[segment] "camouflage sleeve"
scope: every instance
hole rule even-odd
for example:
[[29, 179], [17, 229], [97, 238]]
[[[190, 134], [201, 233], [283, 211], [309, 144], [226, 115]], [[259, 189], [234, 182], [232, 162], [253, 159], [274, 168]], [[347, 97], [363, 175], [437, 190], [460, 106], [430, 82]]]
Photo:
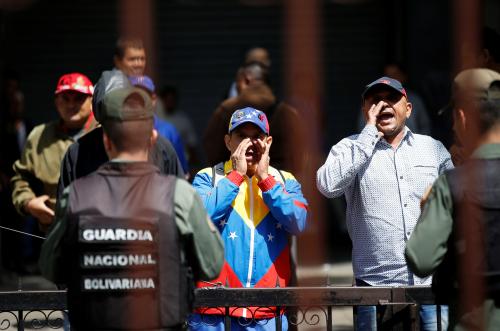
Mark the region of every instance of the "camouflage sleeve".
[[224, 250], [222, 241], [219, 233], [208, 216], [203, 206], [201, 199], [193, 188], [184, 180], [178, 179], [176, 184], [175, 197], [175, 209], [176, 223], [186, 248], [188, 255], [188, 261], [194, 270], [195, 280], [209, 280], [217, 277], [222, 267], [224, 260]]

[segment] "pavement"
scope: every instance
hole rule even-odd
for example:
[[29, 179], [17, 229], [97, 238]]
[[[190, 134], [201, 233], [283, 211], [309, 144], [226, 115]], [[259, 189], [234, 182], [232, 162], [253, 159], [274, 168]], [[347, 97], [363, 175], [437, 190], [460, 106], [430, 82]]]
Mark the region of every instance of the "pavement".
[[344, 261], [346, 262], [333, 263], [329, 263], [317, 266], [299, 266], [297, 270], [297, 274], [300, 286], [351, 286], [353, 278], [352, 265], [350, 261]]
[[[298, 267], [297, 271], [298, 281], [300, 286], [351, 286], [353, 278], [352, 265], [350, 261], [344, 261], [344, 262], [325, 264], [317, 266]], [[321, 309], [309, 309], [305, 315], [300, 316], [305, 318], [303, 322], [299, 324], [298, 330], [311, 331], [322, 330], [326, 330], [326, 313]], [[351, 306], [345, 307], [334, 307], [332, 311], [333, 315], [333, 330], [342, 331], [353, 330], [353, 311]]]
[[45, 290], [53, 290], [57, 289], [55, 285], [38, 274], [36, 272], [28, 274], [22, 274], [14, 272], [4, 269], [0, 269], [0, 291], [19, 291], [24, 290], [28, 291]]
[[[4, 269], [0, 269], [0, 291], [20, 291], [55, 290], [57, 289], [55, 285], [39, 275], [31, 273], [29, 274], [25, 273], [21, 274]], [[24, 311], [24, 330], [32, 330], [47, 331], [57, 329], [57, 326], [62, 325], [62, 313], [58, 311], [53, 312], [49, 311], [36, 311], [28, 312]], [[4, 330], [9, 331], [18, 330], [17, 318], [9, 312], [0, 312], [0, 330]], [[48, 319], [49, 326], [47, 326], [47, 317]]]

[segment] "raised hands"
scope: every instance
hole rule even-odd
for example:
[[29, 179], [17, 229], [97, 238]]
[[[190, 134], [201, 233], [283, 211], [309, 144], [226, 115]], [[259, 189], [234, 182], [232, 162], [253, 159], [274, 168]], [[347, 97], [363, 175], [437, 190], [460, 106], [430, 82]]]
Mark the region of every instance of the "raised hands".
[[272, 142], [272, 140], [269, 136], [261, 140], [256, 138], [255, 146], [260, 153], [261, 157], [257, 165], [255, 174], [259, 181], [265, 180], [268, 176], [268, 171], [270, 159], [269, 154], [270, 149]]
[[263, 180], [268, 177], [269, 160], [270, 162], [269, 153], [272, 141], [272, 137], [258, 138], [251, 138], [247, 137], [242, 140], [232, 154], [231, 158], [233, 170], [237, 171], [241, 175], [247, 175], [250, 177], [256, 174], [258, 181]]
[[247, 171], [247, 167], [246, 152], [248, 148], [252, 145], [252, 142], [250, 138], [244, 138], [240, 143], [234, 152], [232, 153], [231, 158], [233, 169], [243, 176], [246, 175]]
[[[377, 103], [378, 104], [373, 104], [367, 112], [366, 115], [367, 124], [373, 125], [377, 126], [377, 118], [382, 110], [389, 105], [388, 103], [382, 100]], [[382, 133], [379, 129], [379, 133], [382, 137], [383, 135], [383, 131]]]

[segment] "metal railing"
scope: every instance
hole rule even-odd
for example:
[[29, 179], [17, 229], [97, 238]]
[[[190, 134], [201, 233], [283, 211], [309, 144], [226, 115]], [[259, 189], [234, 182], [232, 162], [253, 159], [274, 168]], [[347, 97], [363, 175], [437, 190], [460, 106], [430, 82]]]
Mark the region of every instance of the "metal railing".
[[[274, 311], [276, 316], [276, 329], [281, 331], [281, 316], [279, 312], [283, 309], [287, 310], [288, 322], [291, 327], [298, 325], [324, 325], [327, 330], [332, 330], [334, 324], [332, 308], [342, 306], [355, 306], [373, 305], [386, 308], [383, 316], [378, 316], [379, 324], [383, 330], [419, 330], [418, 306], [422, 304], [434, 304], [435, 300], [430, 287], [309, 287], [267, 288], [263, 289], [251, 288], [237, 289], [220, 287], [196, 289], [194, 304], [195, 308], [219, 307], [221, 315], [225, 315], [224, 321], [226, 330], [230, 330], [231, 324], [230, 314], [235, 310], [244, 307], [257, 307], [261, 310]], [[66, 291], [17, 291], [15, 292], [0, 292], [0, 330], [7, 330], [11, 328], [17, 328], [17, 330], [46, 328], [59, 329], [63, 327], [63, 320], [62, 312], [66, 310]], [[243, 325], [253, 320], [251, 315], [248, 319], [237, 319]], [[441, 330], [440, 313], [438, 308], [437, 329]], [[204, 322], [210, 324], [210, 316]]]
[[56, 329], [62, 329], [64, 321], [62, 316], [63, 312], [66, 308], [66, 291], [13, 291], [11, 292], [0, 292], [0, 330], [8, 330], [12, 328], [16, 328], [22, 331], [26, 328], [35, 329], [47, 328]]

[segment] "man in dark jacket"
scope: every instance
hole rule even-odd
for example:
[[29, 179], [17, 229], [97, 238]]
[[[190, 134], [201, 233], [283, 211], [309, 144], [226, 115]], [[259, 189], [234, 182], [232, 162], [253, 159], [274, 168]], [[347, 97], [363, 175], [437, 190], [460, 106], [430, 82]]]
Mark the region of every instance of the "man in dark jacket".
[[221, 103], [212, 115], [207, 126], [204, 136], [204, 147], [207, 158], [208, 164], [212, 165], [229, 159], [229, 153], [224, 144], [224, 137], [227, 132], [227, 126], [234, 111], [248, 107], [258, 109], [264, 112], [269, 120], [270, 128], [273, 133], [273, 149], [271, 153], [271, 165], [277, 168], [286, 170], [297, 174], [302, 170], [300, 165], [303, 155], [303, 133], [299, 124], [298, 111], [284, 102], [279, 102], [269, 85], [269, 78], [268, 69], [260, 63], [252, 62], [242, 66], [238, 71], [236, 82], [238, 95], [227, 99]]

